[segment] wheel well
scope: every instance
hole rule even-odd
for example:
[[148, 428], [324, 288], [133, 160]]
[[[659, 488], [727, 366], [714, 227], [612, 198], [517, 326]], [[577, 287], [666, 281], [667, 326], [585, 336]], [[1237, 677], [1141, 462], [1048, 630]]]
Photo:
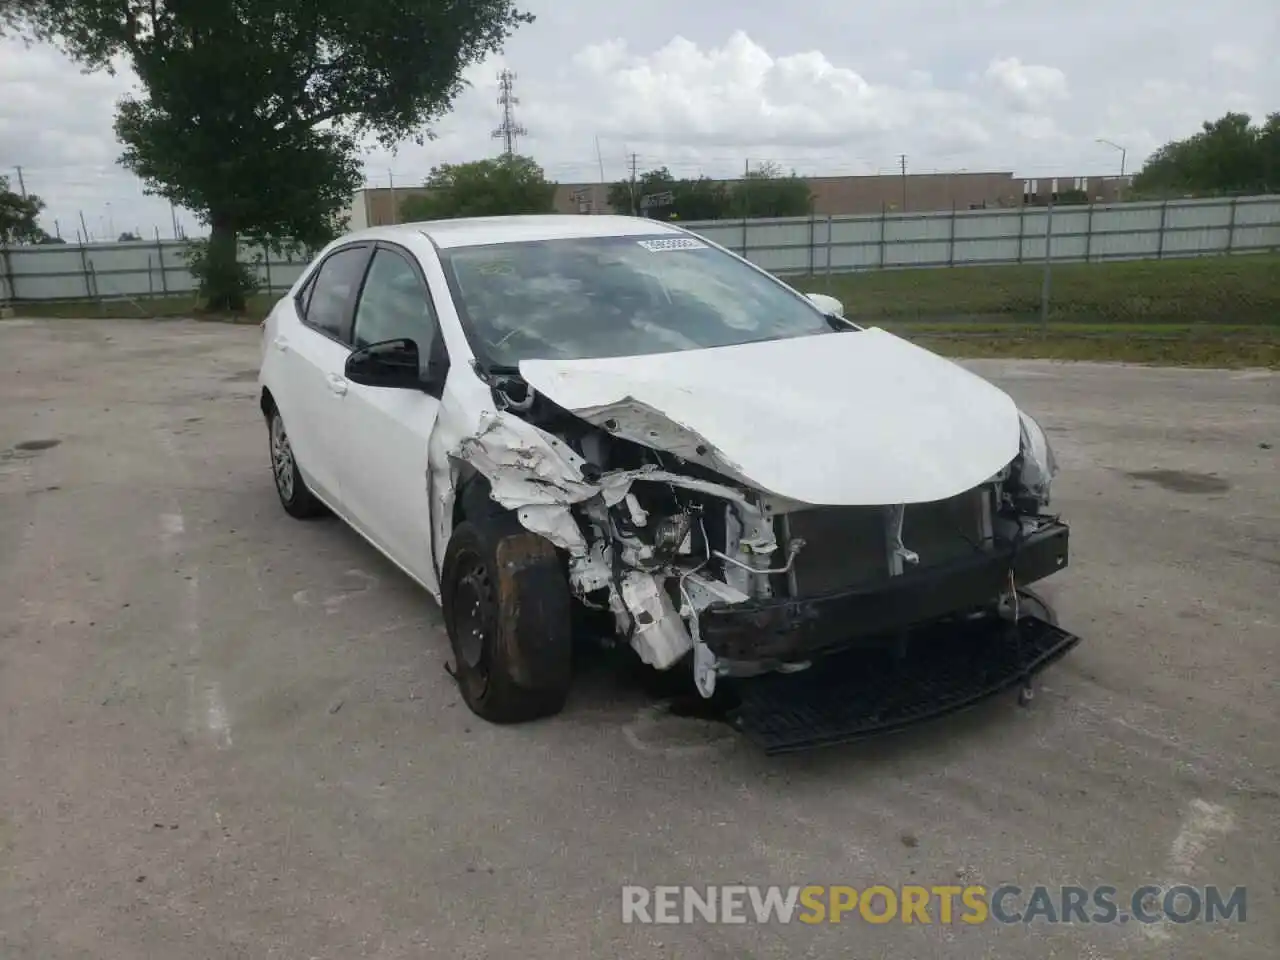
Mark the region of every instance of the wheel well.
[[270, 391], [265, 387], [263, 387], [260, 399], [260, 407], [264, 417], [269, 417], [276, 409], [276, 405]]
[[491, 485], [488, 479], [479, 473], [473, 473], [460, 481], [455, 494], [452, 519], [453, 530], [465, 520], [477, 520], [484, 517], [497, 515], [508, 511], [491, 498]]
[[[450, 532], [446, 544], [463, 521], [475, 522], [493, 518], [508, 516], [518, 524], [517, 509], [505, 507], [492, 498], [490, 480], [477, 472], [471, 472], [456, 484]], [[568, 552], [558, 547], [554, 549], [560, 560], [563, 574], [568, 575]]]

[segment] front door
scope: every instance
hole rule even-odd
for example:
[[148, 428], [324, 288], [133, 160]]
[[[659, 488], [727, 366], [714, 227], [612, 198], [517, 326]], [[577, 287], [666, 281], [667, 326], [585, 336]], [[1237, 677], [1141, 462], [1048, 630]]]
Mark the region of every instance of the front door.
[[[441, 401], [423, 390], [370, 387], [347, 381], [343, 415], [347, 451], [342, 460], [341, 485], [350, 519], [364, 534], [432, 591], [437, 589], [431, 537], [432, 507], [429, 494], [428, 446]], [[382, 242], [376, 248], [355, 309], [353, 344], [356, 349], [390, 339], [409, 338], [417, 344], [424, 369], [429, 359], [441, 356], [442, 344], [436, 315], [423, 274], [409, 253]]]

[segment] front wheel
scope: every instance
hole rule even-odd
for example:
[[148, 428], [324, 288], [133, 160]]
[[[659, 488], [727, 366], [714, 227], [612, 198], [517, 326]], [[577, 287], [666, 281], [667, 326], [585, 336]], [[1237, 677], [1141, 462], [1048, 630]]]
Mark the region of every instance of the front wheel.
[[455, 660], [455, 677], [465, 702], [476, 715], [495, 723], [520, 723], [559, 713], [568, 698], [572, 669], [572, 603], [564, 570], [552, 543], [522, 527], [514, 515], [502, 514], [461, 523], [451, 534], [440, 579], [443, 612]]

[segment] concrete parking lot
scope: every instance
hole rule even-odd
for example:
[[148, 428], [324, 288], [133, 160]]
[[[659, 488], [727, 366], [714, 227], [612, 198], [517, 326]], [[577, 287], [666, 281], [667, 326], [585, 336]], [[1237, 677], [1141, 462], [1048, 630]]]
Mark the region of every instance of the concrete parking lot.
[[[0, 321], [0, 954], [5, 960], [428, 957], [986, 958], [1257, 957], [1280, 956], [1280, 481], [1280, 377], [1270, 374], [1011, 362], [974, 363], [1046, 424], [1063, 467], [1055, 505], [1073, 525], [1073, 565], [1044, 589], [1084, 643], [1048, 672], [1028, 709], [1005, 697], [952, 719], [869, 744], [767, 759], [718, 724], [666, 715], [640, 684], [605, 658], [587, 667], [563, 716], [520, 728], [492, 728], [468, 713], [445, 670], [449, 650], [434, 602], [338, 521], [294, 522], [278, 508], [255, 391], [259, 329], [185, 322]], [[1247, 919], [1229, 924], [947, 924], [623, 925], [621, 885], [732, 884], [1114, 885], [1124, 894], [1142, 884], [1247, 887]]]

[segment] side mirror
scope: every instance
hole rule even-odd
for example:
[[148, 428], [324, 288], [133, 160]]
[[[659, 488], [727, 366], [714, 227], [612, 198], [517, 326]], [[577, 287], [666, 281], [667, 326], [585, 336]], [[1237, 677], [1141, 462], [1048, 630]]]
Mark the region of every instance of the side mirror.
[[809, 293], [804, 295], [826, 315], [844, 318], [844, 305], [840, 300], [827, 295], [816, 293]]
[[347, 359], [344, 372], [347, 379], [361, 385], [386, 388], [422, 390], [427, 387], [427, 378], [422, 375], [418, 346], [412, 339], [402, 338], [372, 344], [352, 352]]

